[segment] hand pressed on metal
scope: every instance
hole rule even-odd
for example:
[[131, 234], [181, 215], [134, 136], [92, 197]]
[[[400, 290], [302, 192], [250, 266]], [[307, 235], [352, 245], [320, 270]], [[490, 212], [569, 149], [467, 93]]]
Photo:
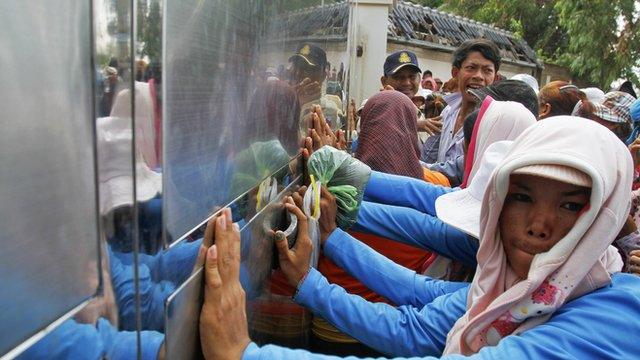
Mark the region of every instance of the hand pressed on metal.
[[240, 359], [245, 348], [250, 342], [248, 331], [245, 305], [246, 301], [245, 293], [239, 281], [240, 257], [240, 233], [237, 225], [232, 223], [230, 209], [224, 209], [222, 215], [215, 219], [214, 244], [206, 251], [204, 302], [200, 316], [200, 334], [202, 350], [206, 359]]

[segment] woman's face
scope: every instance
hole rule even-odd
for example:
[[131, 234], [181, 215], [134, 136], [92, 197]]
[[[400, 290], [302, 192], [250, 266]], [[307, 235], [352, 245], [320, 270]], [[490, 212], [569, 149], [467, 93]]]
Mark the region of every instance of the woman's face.
[[590, 189], [558, 181], [530, 175], [516, 174], [510, 177], [509, 188], [499, 220], [499, 228], [503, 246], [509, 265], [519, 277], [523, 279], [527, 277], [532, 260], [535, 255], [549, 250], [558, 242], [567, 235], [574, 225], [581, 211], [589, 201]]

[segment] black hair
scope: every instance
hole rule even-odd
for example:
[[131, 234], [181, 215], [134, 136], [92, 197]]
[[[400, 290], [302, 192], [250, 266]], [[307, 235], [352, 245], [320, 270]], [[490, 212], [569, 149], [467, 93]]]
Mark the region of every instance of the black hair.
[[423, 77], [428, 74], [431, 76], [434, 74], [429, 70], [425, 70], [423, 73]]
[[471, 52], [478, 52], [485, 58], [491, 61], [494, 65], [496, 73], [499, 69], [501, 60], [500, 51], [498, 47], [494, 42], [484, 39], [471, 39], [463, 42], [454, 52], [452, 65], [457, 68], [461, 68], [463, 62], [464, 62]]
[[537, 95], [531, 87], [525, 83], [519, 80], [509, 79], [487, 86], [487, 92], [491, 95], [494, 100], [503, 101], [511, 101], [520, 103], [523, 105], [537, 118], [539, 114], [539, 104]]
[[464, 140], [466, 144], [470, 144], [473, 131], [478, 116], [480, 111], [480, 109], [476, 109], [465, 117], [463, 124], [463, 130]]

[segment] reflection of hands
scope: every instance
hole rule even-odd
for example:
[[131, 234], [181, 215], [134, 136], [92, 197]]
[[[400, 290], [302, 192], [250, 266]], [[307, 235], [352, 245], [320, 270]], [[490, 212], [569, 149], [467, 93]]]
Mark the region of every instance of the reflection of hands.
[[346, 138], [343, 130], [337, 130], [334, 132], [326, 121], [322, 110], [319, 105], [314, 105], [309, 116], [309, 130], [308, 137], [304, 140], [305, 157], [310, 156], [315, 151], [326, 145], [334, 147], [340, 150], [346, 150]]
[[334, 196], [323, 186], [321, 190], [320, 211], [319, 228], [320, 226], [320, 241], [323, 246], [329, 236], [337, 227], [336, 223], [337, 209], [337, 204]]
[[441, 132], [443, 123], [442, 122], [442, 116], [438, 116], [433, 118], [419, 119], [418, 122], [418, 130], [427, 132], [430, 136]]
[[629, 262], [628, 271], [636, 275], [640, 275], [640, 250], [634, 250], [629, 253], [629, 257], [628, 262]]
[[637, 167], [640, 163], [640, 138], [638, 138], [632, 143], [628, 147], [632, 157], [634, 165], [634, 167]]
[[357, 110], [356, 106], [355, 101], [354, 99], [350, 99], [349, 104], [347, 110], [347, 131], [350, 133], [356, 129]]
[[298, 97], [300, 104], [305, 104], [314, 100], [315, 99], [319, 99], [321, 93], [321, 89], [320, 84], [316, 81], [312, 82], [309, 78], [305, 78], [305, 79], [294, 87]]
[[[204, 356], [208, 359], [240, 359], [244, 350], [251, 341], [248, 334], [246, 311], [246, 296], [239, 281], [240, 259], [240, 233], [237, 225], [232, 223], [230, 209], [224, 209], [222, 215], [215, 219], [215, 244], [206, 251], [205, 276], [205, 289], [204, 303], [200, 316], [200, 332], [201, 344]], [[208, 225], [213, 225], [211, 221]]]
[[276, 232], [275, 242], [279, 255], [279, 260], [280, 266], [290, 285], [296, 287], [308, 271], [313, 247], [311, 240], [308, 234], [308, 227], [307, 218], [301, 209], [294, 202], [293, 197], [285, 197], [284, 204], [286, 209], [297, 217], [298, 222], [297, 229], [297, 239], [293, 247], [289, 249], [284, 233], [281, 231]]
[[380, 91], [385, 91], [389, 90], [393, 91], [396, 89], [392, 86], [390, 85], [386, 85], [382, 87], [381, 86]]

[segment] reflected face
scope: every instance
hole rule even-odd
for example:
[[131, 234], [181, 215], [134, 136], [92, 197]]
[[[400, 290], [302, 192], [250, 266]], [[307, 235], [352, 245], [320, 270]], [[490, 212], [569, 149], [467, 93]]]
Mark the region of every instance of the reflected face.
[[567, 235], [574, 225], [582, 209], [588, 204], [591, 189], [536, 176], [515, 174], [511, 176], [508, 192], [499, 219], [499, 229], [503, 246], [509, 265], [519, 277], [523, 279], [527, 277], [532, 260], [536, 254], [546, 252]]
[[483, 56], [480, 52], [475, 51], [470, 53], [462, 63], [460, 68], [453, 67], [452, 72], [452, 76], [458, 79], [458, 89], [463, 95], [465, 101], [470, 102], [474, 102], [475, 97], [467, 92], [470, 89], [478, 89], [492, 84], [495, 80], [496, 72], [493, 62]]
[[405, 66], [392, 75], [382, 77], [382, 86], [388, 85], [392, 86], [396, 90], [401, 92], [407, 96], [411, 98], [417, 93], [419, 87], [420, 79], [420, 73], [415, 70], [415, 68], [411, 67]]
[[319, 66], [312, 66], [305, 64], [301, 61], [297, 61], [293, 63], [291, 76], [293, 83], [290, 85], [296, 85], [303, 81], [305, 78], [309, 78], [312, 82], [316, 82], [319, 84], [323, 84], [325, 77], [325, 72], [323, 67]]

